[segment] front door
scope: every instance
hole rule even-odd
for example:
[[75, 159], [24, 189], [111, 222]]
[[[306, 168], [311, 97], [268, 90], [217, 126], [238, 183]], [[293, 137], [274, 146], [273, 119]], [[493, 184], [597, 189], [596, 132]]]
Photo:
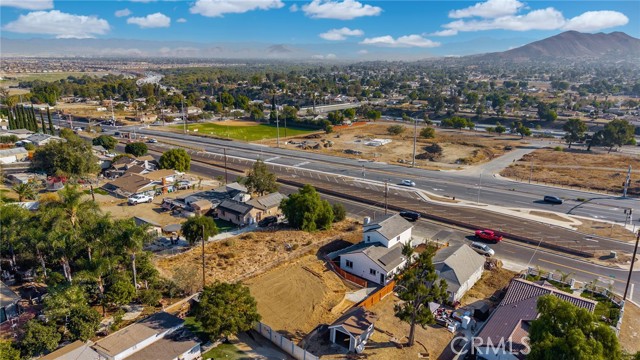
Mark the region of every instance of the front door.
[[380, 273], [380, 282], [383, 286], [385, 283], [385, 275], [384, 273]]

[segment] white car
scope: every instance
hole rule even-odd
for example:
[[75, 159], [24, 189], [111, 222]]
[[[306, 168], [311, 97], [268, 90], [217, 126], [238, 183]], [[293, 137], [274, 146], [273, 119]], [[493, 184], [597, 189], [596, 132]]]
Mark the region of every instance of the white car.
[[153, 201], [153, 197], [149, 195], [143, 194], [134, 194], [128, 198], [128, 204], [131, 205], [136, 205], [142, 203], [150, 203]]
[[152, 138], [153, 139], [150, 139], [146, 142], [151, 143], [157, 143], [157, 140]]
[[471, 248], [478, 253], [485, 256], [490, 257], [495, 255], [495, 251], [485, 244], [476, 242], [471, 243]]
[[403, 181], [402, 179], [401, 185], [413, 187], [416, 185], [414, 181], [408, 179], [404, 179]]

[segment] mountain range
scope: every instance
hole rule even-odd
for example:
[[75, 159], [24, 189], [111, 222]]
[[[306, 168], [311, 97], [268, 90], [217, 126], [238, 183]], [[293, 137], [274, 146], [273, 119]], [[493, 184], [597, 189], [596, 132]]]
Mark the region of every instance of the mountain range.
[[[347, 42], [336, 44], [270, 44], [253, 42], [239, 43], [202, 43], [186, 41], [162, 41], [119, 39], [43, 39], [39, 38], [27, 39], [0, 38], [0, 52], [5, 57], [138, 57], [233, 59], [324, 60], [345, 60], [349, 61], [364, 60], [415, 60], [448, 56], [468, 56], [473, 60], [535, 61], [539, 60], [588, 58], [592, 59], [607, 58], [629, 58], [637, 60], [640, 56], [640, 40], [621, 32], [589, 34], [572, 31], [568, 31], [548, 38], [536, 41], [526, 38], [497, 39], [484, 37], [468, 41], [446, 43], [439, 47], [427, 50], [387, 48], [372, 48], [355, 52], [358, 44]], [[482, 49], [483, 54], [475, 55], [478, 49]]]

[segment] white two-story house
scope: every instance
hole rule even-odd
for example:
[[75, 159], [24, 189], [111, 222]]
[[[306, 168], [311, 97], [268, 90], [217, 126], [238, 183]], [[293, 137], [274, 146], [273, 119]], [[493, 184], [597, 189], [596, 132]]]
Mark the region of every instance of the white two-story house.
[[339, 257], [340, 268], [349, 273], [381, 285], [386, 285], [406, 265], [406, 259], [402, 253], [403, 245], [411, 243], [413, 225], [397, 214], [383, 217], [372, 222], [366, 217], [363, 226], [363, 241], [333, 254], [334, 259]]

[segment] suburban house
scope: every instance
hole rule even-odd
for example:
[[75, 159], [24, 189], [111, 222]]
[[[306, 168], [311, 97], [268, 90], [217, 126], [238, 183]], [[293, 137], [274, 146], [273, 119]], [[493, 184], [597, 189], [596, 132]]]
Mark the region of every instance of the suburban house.
[[405, 244], [411, 244], [411, 233], [413, 225], [397, 214], [383, 217], [379, 220], [373, 222], [366, 218], [363, 227], [363, 240], [359, 243], [349, 247], [331, 255], [332, 260], [339, 257], [340, 268], [349, 273], [381, 285], [385, 285], [392, 280], [395, 275], [400, 272], [406, 263], [406, 259], [402, 253], [402, 249]]
[[105, 190], [121, 196], [126, 197], [134, 194], [153, 190], [154, 182], [146, 177], [136, 174], [128, 174], [115, 179], [101, 187]]
[[280, 210], [280, 203], [286, 196], [278, 192], [276, 192], [266, 195], [245, 202], [253, 207], [250, 213], [255, 222], [262, 220], [264, 217], [281, 215], [282, 213]]
[[330, 336], [330, 341], [346, 348], [350, 351], [354, 351], [358, 353], [362, 352], [368, 340], [373, 333], [374, 329], [374, 323], [377, 318], [363, 307], [356, 307], [343, 315], [329, 326]]
[[123, 156], [111, 164], [109, 168], [104, 171], [106, 178], [113, 178], [121, 176], [127, 173], [145, 174], [146, 173], [151, 172], [157, 169], [157, 165], [156, 162], [145, 157], [136, 158], [132, 158], [125, 156]]
[[[491, 360], [524, 360], [528, 351], [528, 335], [531, 322], [538, 318], [537, 303], [538, 298], [544, 295], [553, 295], [578, 307], [586, 309], [592, 313], [595, 309], [597, 302], [592, 300], [561, 291], [557, 289], [546, 281], [532, 282], [519, 278], [515, 278], [511, 282], [503, 299], [496, 309], [491, 315], [477, 336], [478, 341], [473, 343], [482, 344], [475, 346], [475, 353], [478, 359]], [[489, 342], [494, 346], [488, 346]]]
[[85, 343], [79, 340], [76, 341], [42, 357], [38, 360], [96, 360], [100, 359], [100, 355], [96, 351], [91, 348], [93, 342], [89, 341]]
[[9, 130], [0, 134], [1, 135], [14, 135], [20, 139], [25, 139], [35, 133], [31, 131], [24, 129], [15, 129], [13, 130]]
[[449, 296], [448, 300], [453, 303], [460, 300], [464, 295], [481, 277], [484, 270], [485, 257], [477, 253], [466, 244], [447, 247], [440, 250], [433, 256], [433, 262], [438, 276], [446, 281], [447, 285], [447, 293]]
[[158, 236], [162, 234], [162, 226], [158, 223], [154, 221], [143, 218], [138, 216], [134, 216], [133, 219], [137, 226], [148, 226], [148, 227], [147, 231], [153, 235]]
[[28, 152], [25, 148], [21, 147], [15, 147], [17, 148], [4, 149], [0, 150], [0, 164], [7, 164], [24, 161], [28, 160]]
[[2, 281], [0, 284], [0, 323], [3, 323], [9, 319], [18, 315], [18, 303], [21, 299], [19, 295], [18, 295], [13, 291]]
[[251, 211], [253, 208], [251, 205], [233, 200], [229, 199], [226, 199], [219, 204], [216, 208], [216, 213], [219, 218], [233, 223], [240, 226], [251, 224], [253, 220], [251, 216]]
[[178, 360], [191, 360], [201, 357], [200, 344], [190, 332], [184, 328], [184, 320], [165, 312], [158, 312], [141, 321], [128, 326], [96, 342], [93, 348], [103, 359], [110, 360]]
[[66, 140], [57, 136], [50, 135], [48, 134], [37, 133], [32, 135], [30, 135], [22, 141], [27, 142], [27, 141], [37, 146], [42, 146], [52, 141], [61, 141], [66, 142]]

